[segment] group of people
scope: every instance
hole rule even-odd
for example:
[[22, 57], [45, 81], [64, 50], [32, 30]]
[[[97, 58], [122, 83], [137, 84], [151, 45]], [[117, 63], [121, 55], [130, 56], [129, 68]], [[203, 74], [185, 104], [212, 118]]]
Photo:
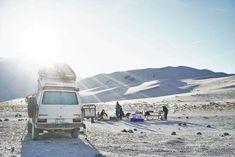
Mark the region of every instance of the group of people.
[[[117, 100], [116, 104], [116, 108], [115, 106], [116, 112], [116, 116], [118, 120], [122, 120], [122, 119], [124, 115], [124, 113], [122, 107]], [[104, 109], [103, 109], [100, 114], [99, 116], [101, 119], [105, 119], [109, 117], [108, 116]], [[168, 110], [169, 109], [165, 106], [163, 106], [164, 120], [167, 120]]]
[[[122, 120], [122, 118], [124, 115], [124, 113], [122, 107], [117, 100], [116, 104], [116, 108], [115, 106], [116, 112], [116, 116], [118, 120]], [[104, 109], [103, 109], [99, 115], [97, 116], [101, 117], [99, 118], [103, 120], [107, 118], [105, 117], [109, 117], [108, 116]]]

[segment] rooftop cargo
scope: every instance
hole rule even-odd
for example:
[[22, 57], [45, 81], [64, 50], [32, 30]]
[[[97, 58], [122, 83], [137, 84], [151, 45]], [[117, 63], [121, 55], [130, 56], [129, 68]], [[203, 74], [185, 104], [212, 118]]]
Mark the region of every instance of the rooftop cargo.
[[54, 64], [50, 66], [45, 66], [40, 68], [38, 73], [39, 75], [39, 79], [51, 79], [68, 80], [73, 80], [75, 81], [77, 77], [76, 76], [76, 75], [72, 69], [66, 64], [61, 64], [62, 63], [58, 64]]
[[72, 69], [66, 64], [53, 64], [53, 65], [41, 67], [38, 72], [39, 77], [38, 78], [38, 90], [45, 89], [56, 89], [60, 88], [63, 89], [71, 89], [71, 88], [75, 89], [76, 87], [76, 75]]

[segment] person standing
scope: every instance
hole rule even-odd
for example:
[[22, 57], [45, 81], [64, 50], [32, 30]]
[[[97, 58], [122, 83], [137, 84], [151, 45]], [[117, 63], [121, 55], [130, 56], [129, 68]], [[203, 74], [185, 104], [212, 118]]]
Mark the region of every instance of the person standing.
[[116, 115], [119, 120], [121, 120], [124, 113], [123, 112], [122, 107], [117, 100], [116, 107]]
[[167, 120], [168, 110], [169, 109], [165, 106], [163, 106], [164, 118], [164, 120]]

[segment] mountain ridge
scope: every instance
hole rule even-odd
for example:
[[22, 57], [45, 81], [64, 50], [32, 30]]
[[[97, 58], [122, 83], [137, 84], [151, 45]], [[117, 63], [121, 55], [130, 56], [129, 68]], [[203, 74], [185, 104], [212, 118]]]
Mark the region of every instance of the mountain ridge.
[[215, 78], [231, 76], [234, 74], [228, 74], [221, 72], [214, 72], [210, 70], [204, 69], [197, 69], [185, 66], [181, 66], [175, 67], [169, 66], [162, 68], [152, 68], [140, 69], [125, 71], [120, 71], [112, 73], [106, 74], [99, 74], [79, 81], [77, 86], [81, 87], [81, 95], [83, 96], [84, 102], [94, 102], [98, 101], [102, 102], [115, 100], [132, 99], [155, 97], [175, 94], [186, 93], [191, 91], [196, 85], [186, 88], [188, 89], [181, 88], [187, 85], [187, 83], [181, 80], [186, 79], [202, 79]]
[[[198, 69], [190, 67], [184, 66], [179, 66], [175, 67], [171, 66], [161, 68], [152, 68], [136, 69], [125, 71], [118, 71], [111, 73], [103, 73], [88, 77], [78, 81], [78, 86], [81, 90], [81, 95], [84, 103], [93, 102], [99, 102], [115, 100], [120, 99], [134, 99], [139, 98], [154, 97], [174, 94], [187, 92], [191, 89], [180, 89], [188, 84], [182, 81], [184, 79], [200, 79], [213, 78], [224, 77], [234, 75], [221, 72], [214, 72], [210, 70], [206, 69]], [[0, 58], [0, 102], [1, 102], [17, 98], [24, 97], [35, 92], [37, 85], [37, 66], [22, 61]]]

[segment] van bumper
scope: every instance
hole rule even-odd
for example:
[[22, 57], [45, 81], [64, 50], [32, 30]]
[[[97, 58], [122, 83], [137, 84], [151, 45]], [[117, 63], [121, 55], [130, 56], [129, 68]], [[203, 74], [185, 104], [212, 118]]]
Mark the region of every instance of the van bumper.
[[60, 123], [62, 124], [53, 123], [45, 124], [47, 123], [43, 124], [40, 124], [38, 123], [34, 126], [39, 129], [43, 129], [48, 130], [46, 129], [51, 130], [55, 129], [62, 130], [67, 130], [76, 129], [82, 127], [83, 127], [83, 123]]

